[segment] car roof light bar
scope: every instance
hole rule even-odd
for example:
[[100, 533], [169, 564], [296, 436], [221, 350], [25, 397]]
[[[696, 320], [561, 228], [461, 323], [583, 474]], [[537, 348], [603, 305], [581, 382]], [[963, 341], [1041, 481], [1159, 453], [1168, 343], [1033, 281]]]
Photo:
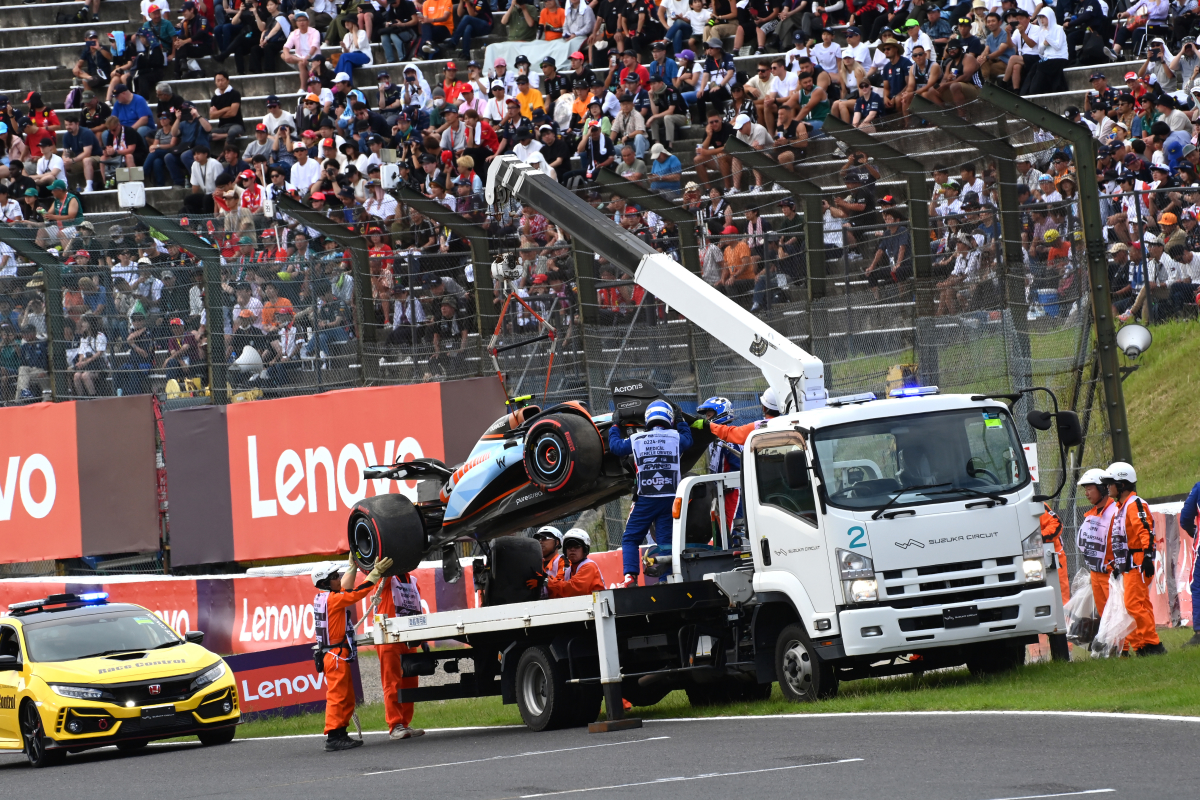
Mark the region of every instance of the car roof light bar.
[[903, 387], [889, 391], [889, 397], [894, 398], [916, 397], [921, 396], [938, 394], [940, 389], [936, 386], [913, 387]]

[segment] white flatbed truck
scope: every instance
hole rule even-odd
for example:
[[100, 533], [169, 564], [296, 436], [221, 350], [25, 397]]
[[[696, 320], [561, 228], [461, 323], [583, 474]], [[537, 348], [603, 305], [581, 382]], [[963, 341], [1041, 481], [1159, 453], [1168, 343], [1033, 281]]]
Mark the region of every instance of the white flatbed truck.
[[[636, 706], [652, 705], [674, 689], [685, 689], [694, 704], [766, 697], [775, 681], [794, 702], [831, 697], [842, 680], [910, 673], [966, 664], [975, 672], [1000, 671], [1024, 662], [1026, 644], [1066, 630], [1053, 552], [1040, 538], [1042, 499], [1036, 494], [1008, 404], [1021, 396], [942, 395], [933, 387], [906, 389], [883, 401], [869, 394], [830, 400], [825, 393], [822, 363], [665, 256], [656, 253], [547, 177], [507, 155], [492, 164], [487, 186], [489, 204], [517, 197], [542, 209], [595, 252], [616, 263], [637, 263], [636, 282], [759, 367], [786, 407], [780, 416], [763, 423], [745, 439], [742, 472], [688, 477], [678, 487], [671, 552], [658, 563], [667, 569], [655, 585], [600, 591], [589, 597], [544, 600], [375, 620], [374, 643], [456, 641], [467, 647], [404, 656], [413, 674], [430, 674], [434, 663], [471, 659], [474, 673], [462, 672], [460, 683], [401, 691], [402, 702], [498, 695], [519, 705], [525, 724], [536, 730], [593, 723], [605, 699], [609, 729], [625, 724], [621, 697]], [[1029, 423], [1045, 431], [1056, 416], [1061, 449], [1078, 444], [1078, 421], [1070, 411], [1030, 412]], [[739, 490], [745, 518], [730, 531], [724, 512], [724, 494]]]

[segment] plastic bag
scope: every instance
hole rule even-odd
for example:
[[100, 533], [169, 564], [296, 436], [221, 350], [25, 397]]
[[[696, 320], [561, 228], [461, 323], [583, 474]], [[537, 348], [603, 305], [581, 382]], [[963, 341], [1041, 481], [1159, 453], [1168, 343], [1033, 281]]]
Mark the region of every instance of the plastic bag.
[[1125, 607], [1122, 577], [1114, 574], [1109, 577], [1109, 595], [1099, 627], [1090, 649], [1094, 656], [1105, 658], [1120, 656], [1126, 639], [1136, 628], [1135, 622]]
[[1100, 624], [1100, 616], [1097, 612], [1091, 585], [1090, 571], [1085, 568], [1078, 571], [1071, 583], [1071, 599], [1063, 606], [1067, 622], [1067, 633], [1068, 641], [1077, 645], [1088, 645], [1093, 641]]

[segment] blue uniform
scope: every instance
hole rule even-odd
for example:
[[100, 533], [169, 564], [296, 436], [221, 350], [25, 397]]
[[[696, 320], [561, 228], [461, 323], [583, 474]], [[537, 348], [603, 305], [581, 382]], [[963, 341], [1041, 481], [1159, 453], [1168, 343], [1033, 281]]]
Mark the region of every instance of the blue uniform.
[[1200, 611], [1200, 570], [1196, 569], [1195, 561], [1200, 549], [1197, 545], [1200, 540], [1197, 536], [1197, 515], [1200, 510], [1200, 481], [1193, 487], [1186, 499], [1179, 516], [1179, 524], [1193, 539], [1194, 546], [1191, 585], [1192, 609], [1192, 626], [1200, 632], [1200, 625], [1197, 621], [1197, 615]]
[[653, 524], [655, 528], [655, 538], [660, 547], [670, 548], [673, 522], [671, 511], [680, 476], [680, 456], [692, 443], [691, 429], [680, 419], [673, 430], [660, 427], [632, 435], [629, 439], [623, 439], [616, 425], [609, 429], [609, 450], [617, 456], [634, 455], [637, 473], [634, 503], [622, 539], [623, 567], [625, 575], [637, 575], [640, 571], [639, 546]]

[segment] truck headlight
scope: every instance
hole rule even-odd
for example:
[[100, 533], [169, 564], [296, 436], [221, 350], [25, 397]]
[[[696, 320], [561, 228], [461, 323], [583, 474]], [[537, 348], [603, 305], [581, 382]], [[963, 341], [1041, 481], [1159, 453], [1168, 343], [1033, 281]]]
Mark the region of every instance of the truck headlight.
[[841, 580], [872, 579], [876, 576], [872, 559], [864, 555], [838, 548], [835, 552], [838, 563]]
[[225, 674], [226, 666], [223, 661], [219, 661], [218, 663], [193, 680], [189, 688], [193, 692], [216, 681]]
[[1023, 558], [1028, 559], [1041, 559], [1044, 551], [1043, 542], [1040, 531], [1036, 531], [1022, 540], [1022, 550]]
[[1042, 560], [1040, 557], [1036, 559], [1027, 559], [1023, 561], [1025, 580], [1028, 582], [1035, 582], [1043, 580], [1045, 572]]
[[878, 597], [878, 592], [877, 581], [873, 579], [868, 580], [860, 579], [849, 583], [848, 597], [850, 602], [855, 603], [864, 603], [877, 601]]
[[61, 685], [52, 685], [49, 686], [55, 693], [61, 696], [73, 699], [90, 700], [100, 700], [105, 698], [105, 692], [96, 688], [88, 687]]

